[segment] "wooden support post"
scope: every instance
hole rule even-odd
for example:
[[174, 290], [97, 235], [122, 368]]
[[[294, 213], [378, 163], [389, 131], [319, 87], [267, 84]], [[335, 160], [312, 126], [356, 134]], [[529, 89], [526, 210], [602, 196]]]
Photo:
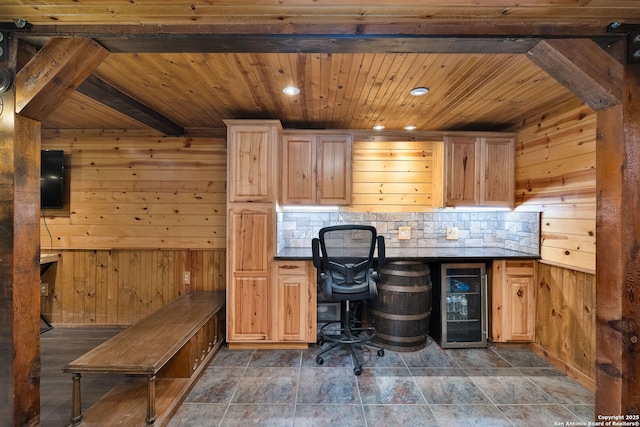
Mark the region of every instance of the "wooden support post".
[[147, 409], [146, 424], [150, 426], [155, 424], [156, 417], [155, 396], [155, 385], [156, 375], [148, 375], [148, 388], [147, 405]]
[[72, 413], [70, 421], [72, 426], [77, 426], [81, 423], [83, 416], [81, 402], [81, 373], [74, 373], [72, 379], [73, 383], [72, 394]]
[[640, 415], [640, 278], [640, 168], [640, 64], [626, 64], [625, 70], [623, 104], [598, 113], [597, 148], [597, 208], [596, 233], [598, 241], [596, 283], [596, 386], [596, 422], [598, 415]]
[[[40, 303], [39, 280], [39, 229], [40, 123], [18, 116], [15, 112], [15, 89], [12, 84], [0, 94], [0, 426], [23, 426], [40, 424], [39, 382], [40, 378], [40, 360], [39, 315]], [[17, 40], [9, 33], [9, 58], [4, 58], [6, 51], [0, 54], [0, 69], [6, 70], [15, 78]]]

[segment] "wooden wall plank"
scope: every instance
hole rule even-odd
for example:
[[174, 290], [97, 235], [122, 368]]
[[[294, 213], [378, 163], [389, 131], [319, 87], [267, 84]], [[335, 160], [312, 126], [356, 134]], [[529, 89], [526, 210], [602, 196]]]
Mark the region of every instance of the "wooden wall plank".
[[352, 203], [347, 210], [354, 211], [382, 211], [393, 212], [428, 211], [437, 206], [434, 202], [441, 203], [442, 195], [433, 193], [442, 193], [441, 180], [442, 164], [438, 156], [442, 156], [441, 142], [427, 141], [364, 141], [354, 138], [353, 159], [353, 172]]
[[[53, 324], [76, 324], [129, 325], [170, 302], [191, 289], [204, 290], [224, 290], [226, 286], [225, 259], [225, 249], [203, 250], [77, 250], [62, 250], [51, 280], [51, 291], [49, 297], [43, 298], [52, 308], [48, 316]], [[182, 284], [183, 271], [191, 271], [191, 285]]]
[[561, 267], [538, 263], [537, 305], [536, 316], [536, 344], [555, 360], [559, 360], [561, 364], [560, 369], [568, 375], [576, 379], [589, 388], [595, 390], [595, 294], [596, 290], [595, 275]]
[[75, 136], [65, 131], [46, 133], [44, 148], [65, 150], [68, 162], [69, 186], [68, 214], [52, 210], [46, 212], [46, 227], [42, 227], [41, 235], [43, 247], [54, 249], [123, 249], [152, 248], [201, 249], [224, 248], [226, 232], [226, 143], [223, 138], [160, 137], [136, 132], [82, 132]]
[[516, 201], [517, 209], [541, 211], [541, 259], [550, 263], [595, 273], [595, 209], [596, 161], [595, 148], [597, 115], [582, 103], [573, 103], [548, 112], [543, 116], [529, 119], [518, 133], [516, 153]]

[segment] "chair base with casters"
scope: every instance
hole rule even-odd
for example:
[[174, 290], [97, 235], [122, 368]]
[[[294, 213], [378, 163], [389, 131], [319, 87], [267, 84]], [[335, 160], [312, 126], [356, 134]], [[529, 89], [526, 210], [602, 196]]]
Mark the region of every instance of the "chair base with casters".
[[316, 363], [323, 366], [324, 362], [322, 355], [338, 347], [343, 346], [348, 347], [354, 368], [353, 369], [355, 375], [360, 375], [362, 372], [362, 362], [356, 353], [355, 347], [372, 347], [377, 349], [377, 354], [380, 358], [384, 356], [384, 348], [374, 343], [370, 342], [375, 336], [375, 329], [369, 326], [365, 327], [359, 326], [354, 314], [352, 314], [351, 305], [351, 301], [342, 301], [342, 320], [324, 324], [319, 331], [320, 337], [318, 343], [321, 347], [326, 342], [331, 343], [329, 346], [321, 350], [316, 356]]

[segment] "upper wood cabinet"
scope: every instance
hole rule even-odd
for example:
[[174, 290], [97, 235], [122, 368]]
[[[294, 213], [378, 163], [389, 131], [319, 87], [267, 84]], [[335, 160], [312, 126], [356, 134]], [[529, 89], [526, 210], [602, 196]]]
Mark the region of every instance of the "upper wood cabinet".
[[481, 137], [465, 136], [447, 136], [445, 140], [445, 205], [450, 207], [463, 206], [477, 206], [512, 207], [514, 202], [515, 180], [514, 164], [515, 160], [515, 138], [510, 136]]
[[227, 127], [228, 185], [228, 202], [275, 202], [277, 187], [277, 147], [281, 126], [278, 120], [224, 120]]
[[352, 172], [352, 137], [347, 135], [317, 135], [310, 133], [289, 133], [282, 136], [283, 159], [282, 182], [282, 204], [308, 204], [347, 205], [351, 203]]
[[282, 138], [282, 202], [284, 205], [293, 204], [316, 204], [316, 190], [317, 186], [316, 175], [316, 150], [317, 152], [316, 136], [296, 134], [295, 135], [285, 134]]
[[536, 304], [535, 297], [536, 269], [536, 263], [532, 260], [495, 260], [493, 264], [492, 273], [492, 341], [497, 342], [511, 342], [516, 341], [527, 342], [535, 340]]

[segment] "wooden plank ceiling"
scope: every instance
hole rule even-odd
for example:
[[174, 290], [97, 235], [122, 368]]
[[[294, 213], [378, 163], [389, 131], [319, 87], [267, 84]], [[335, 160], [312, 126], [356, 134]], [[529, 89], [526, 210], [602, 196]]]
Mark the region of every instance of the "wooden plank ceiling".
[[[448, 50], [451, 41], [432, 40], [433, 48], [415, 51], [415, 41], [375, 39], [365, 50], [332, 48], [333, 39], [308, 40], [299, 51], [246, 44], [236, 51], [226, 47], [209, 49], [195, 35], [231, 34], [326, 34], [360, 36], [370, 34], [490, 34], [606, 34], [606, 26], [615, 21], [631, 25], [640, 23], [640, 2], [636, 0], [559, 0], [479, 1], [408, 0], [401, 2], [378, 0], [237, 0], [217, 1], [147, 0], [143, 1], [3, 0], [0, 6], [0, 23], [10, 27], [17, 18], [29, 23], [22, 40], [35, 42], [28, 34], [44, 34], [48, 37], [78, 35], [94, 37], [112, 52], [93, 74], [122, 94], [163, 116], [178, 128], [193, 131], [224, 128], [223, 118], [277, 118], [288, 128], [369, 129], [378, 123], [393, 131], [412, 124], [419, 130], [514, 130], [524, 120], [560, 104], [576, 100], [574, 95], [526, 58], [526, 50], [516, 42], [503, 44], [505, 48], [485, 53], [477, 43]], [[43, 128], [107, 129], [114, 128], [138, 129], [148, 126], [86, 95], [91, 92], [85, 87], [78, 90], [43, 121]], [[431, 91], [423, 97], [410, 96], [410, 88], [426, 85]], [[290, 98], [281, 92], [286, 85], [297, 85], [302, 93]], [[165, 33], [170, 33], [165, 51], [160, 47]], [[175, 38], [183, 30], [192, 37]], [[118, 31], [129, 33], [117, 40]], [[153, 50], [146, 42], [154, 38]], [[386, 48], [396, 42], [394, 50]]]
[[[420, 130], [498, 130], [515, 125], [523, 119], [573, 98], [572, 94], [522, 55], [377, 54], [111, 54], [93, 74], [185, 128], [224, 128], [223, 118], [280, 118], [286, 128], [370, 129], [380, 123], [388, 129], [399, 130], [408, 125], [414, 125]], [[144, 126], [77, 92], [42, 123], [44, 128], [139, 128]], [[415, 97], [409, 94], [411, 88], [425, 86], [431, 90], [426, 96]], [[299, 86], [301, 94], [287, 97], [281, 90], [291, 84]]]
[[597, 24], [607, 26], [613, 19], [625, 22], [640, 21], [640, 11], [636, 0], [406, 0], [401, 1], [387, 0], [222, 0], [218, 1], [196, 0], [82, 0], [3, 0], [0, 9], [0, 18], [20, 18], [34, 24], [72, 25], [76, 24], [107, 25], [122, 24], [126, 25], [149, 24], [217, 24], [232, 25], [283, 24], [304, 25], [325, 23], [334, 25], [348, 23], [369, 24], [392, 23], [398, 24], [467, 23], [544, 23], [564, 25], [579, 22], [583, 25]]

